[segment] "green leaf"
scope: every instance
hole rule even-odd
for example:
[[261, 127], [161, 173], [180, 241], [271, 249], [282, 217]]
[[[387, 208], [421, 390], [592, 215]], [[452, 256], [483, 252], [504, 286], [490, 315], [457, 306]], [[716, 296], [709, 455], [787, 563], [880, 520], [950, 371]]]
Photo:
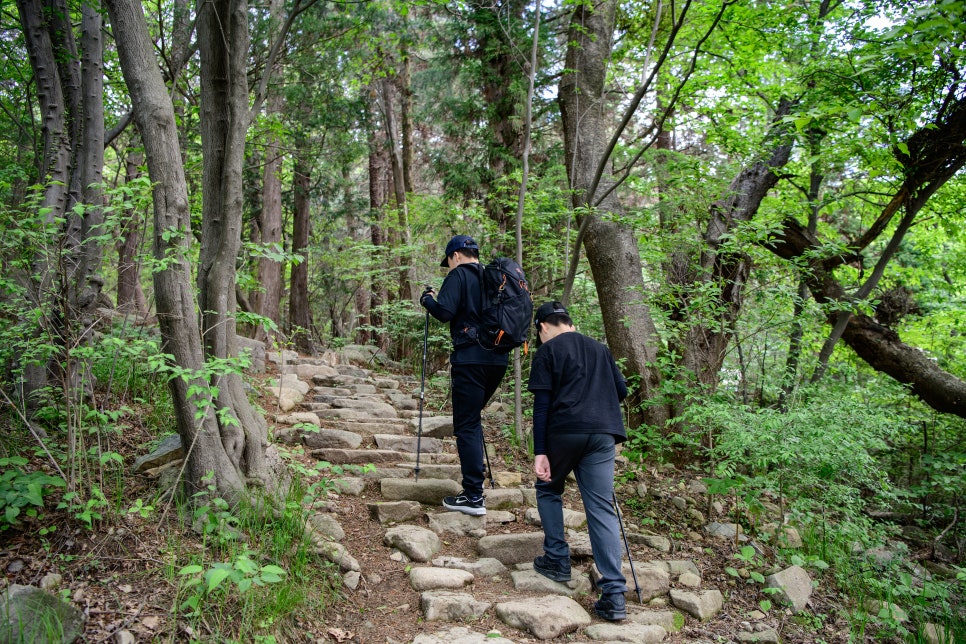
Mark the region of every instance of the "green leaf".
[[207, 583], [207, 588], [206, 592], [210, 594], [214, 590], [220, 586], [222, 582], [230, 576], [231, 572], [229, 568], [212, 568], [204, 575]]
[[191, 575], [199, 573], [203, 571], [203, 567], [199, 565], [195, 564], [186, 566], [181, 569], [178, 574], [183, 576], [186, 575]]

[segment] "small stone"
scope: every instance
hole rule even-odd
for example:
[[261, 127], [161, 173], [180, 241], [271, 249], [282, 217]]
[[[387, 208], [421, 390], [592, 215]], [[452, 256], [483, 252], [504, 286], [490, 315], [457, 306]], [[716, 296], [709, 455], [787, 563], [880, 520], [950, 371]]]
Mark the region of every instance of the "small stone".
[[54, 590], [60, 586], [63, 580], [62, 575], [55, 573], [49, 573], [44, 575], [40, 581], [40, 587], [45, 590], [49, 591]]
[[125, 630], [121, 630], [114, 633], [113, 638], [112, 638], [115, 644], [133, 644], [137, 641], [134, 636], [130, 631]]

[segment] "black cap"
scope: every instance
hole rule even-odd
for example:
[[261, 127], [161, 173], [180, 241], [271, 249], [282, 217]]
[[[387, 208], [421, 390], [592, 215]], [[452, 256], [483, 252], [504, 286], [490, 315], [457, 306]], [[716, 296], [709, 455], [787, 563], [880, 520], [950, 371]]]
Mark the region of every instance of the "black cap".
[[560, 314], [569, 315], [565, 307], [559, 301], [554, 301], [552, 302], [547, 302], [540, 306], [537, 310], [534, 317], [534, 324], [538, 325], [551, 315], [556, 314]]
[[447, 258], [459, 249], [466, 249], [479, 250], [478, 245], [472, 237], [465, 235], [455, 235], [449, 242], [446, 247], [445, 254], [440, 264], [441, 267], [447, 267], [448, 265]]

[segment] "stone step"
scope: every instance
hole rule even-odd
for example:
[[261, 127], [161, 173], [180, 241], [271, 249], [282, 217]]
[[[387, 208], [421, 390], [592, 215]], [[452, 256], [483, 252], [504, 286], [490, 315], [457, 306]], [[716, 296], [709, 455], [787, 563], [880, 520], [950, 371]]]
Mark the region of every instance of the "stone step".
[[348, 464], [389, 463], [395, 463], [402, 459], [404, 455], [399, 452], [391, 450], [361, 449], [322, 448], [310, 451], [310, 456], [319, 460], [340, 465]]
[[420, 439], [410, 436], [402, 436], [390, 434], [375, 434], [373, 438], [377, 447], [382, 450], [394, 450], [402, 452], [415, 453], [418, 451], [422, 453], [442, 453], [444, 445], [440, 439], [424, 437]]
[[[570, 583], [553, 582], [532, 570], [532, 559], [544, 552], [535, 489], [521, 486], [525, 473], [506, 471], [492, 473], [499, 487], [485, 487], [487, 515], [477, 517], [442, 509], [441, 498], [461, 492], [461, 470], [452, 439], [452, 417], [419, 410], [418, 380], [377, 376], [355, 364], [336, 364], [339, 360], [359, 362], [365, 351], [357, 358], [335, 354], [324, 360], [293, 360], [279, 368], [285, 385], [307, 390], [305, 401], [296, 408], [302, 411], [277, 417], [276, 437], [304, 444], [312, 458], [347, 467], [347, 476], [334, 480], [340, 496], [366, 496], [370, 518], [384, 527], [388, 558], [397, 562], [412, 562], [408, 582], [420, 595], [421, 620], [444, 620], [436, 633], [416, 636], [412, 644], [512, 644], [519, 636], [546, 639], [574, 633], [573, 637], [596, 641], [657, 642], [684, 626], [683, 612], [703, 621], [721, 610], [721, 593], [701, 588], [701, 575], [692, 561], [635, 560], [633, 574], [628, 561], [623, 561], [628, 590], [628, 619], [619, 624], [602, 623], [573, 599], [592, 593], [599, 573], [594, 565], [584, 513], [565, 508], [568, 543], [576, 563]], [[317, 552], [338, 564], [344, 573], [345, 587], [352, 593], [362, 581], [378, 580], [378, 570], [362, 570], [340, 537], [343, 532], [337, 522], [339, 497], [334, 495], [332, 507], [312, 517], [312, 532], [318, 537]], [[496, 604], [481, 601], [464, 591], [508, 574], [517, 596]], [[485, 614], [494, 615], [517, 633], [506, 639], [495, 633], [476, 633], [467, 626], [455, 626], [445, 621], [477, 620]], [[478, 558], [432, 557], [446, 551], [444, 544], [455, 535], [475, 540]], [[646, 547], [668, 552], [672, 543], [664, 536], [643, 534], [632, 527], [626, 536], [635, 551]], [[637, 604], [637, 588], [644, 602], [654, 599], [671, 608], [647, 610]], [[317, 431], [282, 426], [301, 423], [320, 426]], [[509, 533], [501, 525], [522, 521]], [[526, 523], [535, 527], [531, 532], [518, 532]], [[414, 476], [419, 458], [419, 479]]]
[[421, 479], [417, 481], [413, 479], [402, 479], [388, 478], [380, 480], [380, 491], [383, 498], [392, 501], [402, 501], [406, 500], [417, 501], [424, 504], [437, 506], [441, 505], [443, 497], [458, 494], [462, 488], [458, 482], [447, 479]]

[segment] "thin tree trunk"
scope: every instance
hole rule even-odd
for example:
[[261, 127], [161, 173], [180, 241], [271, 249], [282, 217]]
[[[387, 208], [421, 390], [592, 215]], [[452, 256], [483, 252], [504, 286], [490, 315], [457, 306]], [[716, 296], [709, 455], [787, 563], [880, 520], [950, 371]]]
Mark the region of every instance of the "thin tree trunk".
[[[271, 134], [265, 148], [266, 156], [263, 175], [262, 206], [259, 221], [260, 244], [272, 247], [280, 247], [282, 232], [281, 142], [277, 135]], [[257, 313], [271, 320], [278, 326], [281, 321], [282, 273], [282, 263], [268, 257], [261, 257], [258, 261], [258, 285], [260, 289], [253, 294], [252, 305]], [[273, 94], [269, 102], [269, 112], [279, 114], [283, 108], [281, 97]], [[254, 338], [263, 341], [270, 341], [274, 335], [267, 330], [264, 325], [258, 325]]]
[[[370, 124], [368, 147], [370, 240], [373, 247], [381, 254], [385, 254], [384, 246], [386, 242], [383, 221], [384, 212], [389, 199], [390, 172], [391, 164], [384, 139], [385, 131], [374, 122]], [[382, 327], [382, 304], [388, 301], [389, 295], [385, 280], [378, 276], [372, 281], [371, 290], [370, 321], [372, 326], [377, 329]], [[380, 112], [375, 100], [376, 88], [372, 87], [370, 93], [373, 98], [369, 108], [370, 121], [374, 121]], [[389, 344], [387, 334], [383, 332], [377, 332], [378, 345], [385, 351]]]
[[[237, 261], [241, 244], [244, 149], [250, 120], [247, 66], [249, 46], [248, 9], [246, 0], [205, 0], [198, 3], [198, 38], [201, 67], [200, 79], [201, 95], [200, 125], [203, 159], [203, 203], [201, 241], [198, 271], [199, 298], [205, 356], [220, 360], [237, 357], [235, 278]], [[222, 461], [211, 463], [203, 455], [188, 462], [189, 481], [199, 481], [209, 471], [213, 472], [217, 490], [239, 491], [238, 481], [255, 480], [269, 484], [266, 459], [267, 423], [251, 408], [239, 373], [216, 373], [210, 376], [215, 393], [220, 440], [231, 469]]]
[[[309, 162], [297, 153], [293, 173], [294, 211], [293, 216], [292, 253], [303, 256], [304, 260], [293, 266], [290, 278], [289, 317], [289, 336], [298, 351], [308, 354], [315, 354], [315, 349], [312, 334], [312, 325], [308, 292], [308, 260], [307, 253], [310, 234], [310, 212], [309, 195], [310, 177]], [[296, 147], [301, 150], [301, 146]]]
[[[141, 283], [140, 263], [139, 256], [143, 230], [143, 219], [140, 212], [132, 207], [127, 209], [116, 250], [118, 254], [117, 309], [126, 313], [134, 313], [139, 319], [148, 316], [148, 307]], [[126, 161], [125, 181], [129, 185], [140, 176], [140, 167], [144, 157], [139, 153], [129, 152]]]
[[408, 46], [404, 41], [400, 48], [401, 64], [401, 69], [398, 79], [398, 90], [400, 94], [401, 149], [402, 157], [402, 171], [404, 183], [404, 190], [406, 194], [414, 194], [413, 166], [414, 162], [412, 108], [411, 63]]
[[414, 290], [415, 272], [408, 249], [411, 244], [411, 234], [408, 221], [408, 208], [403, 169], [403, 157], [394, 110], [394, 103], [392, 94], [393, 84], [386, 78], [382, 83], [383, 97], [383, 112], [391, 165], [393, 193], [395, 198], [397, 217], [397, 237], [406, 250], [395, 260], [398, 264], [398, 299], [403, 300], [415, 301], [416, 297]]

